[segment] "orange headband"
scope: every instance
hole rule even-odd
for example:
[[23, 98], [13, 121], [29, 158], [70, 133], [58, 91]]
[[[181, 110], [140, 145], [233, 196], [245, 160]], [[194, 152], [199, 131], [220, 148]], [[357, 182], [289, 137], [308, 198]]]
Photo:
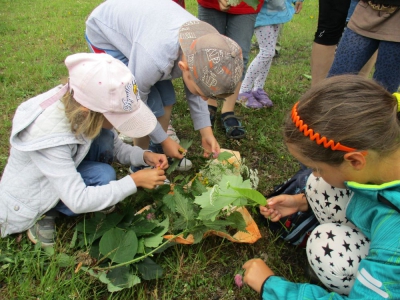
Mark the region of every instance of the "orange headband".
[[310, 140], [314, 141], [315, 140], [318, 145], [324, 144], [322, 145], [326, 148], [330, 148], [329, 147], [333, 150], [338, 150], [348, 152], [352, 152], [357, 150], [354, 148], [347, 147], [340, 144], [339, 142], [335, 144], [336, 143], [332, 140], [328, 140], [325, 136], [321, 137], [319, 133], [314, 133], [313, 129], [309, 129], [307, 124], [304, 124], [303, 120], [301, 120], [299, 116], [297, 111], [297, 107], [299, 102], [296, 102], [292, 109], [291, 117], [293, 122], [298, 129], [299, 129], [301, 133], [302, 131], [305, 137], [309, 136]]

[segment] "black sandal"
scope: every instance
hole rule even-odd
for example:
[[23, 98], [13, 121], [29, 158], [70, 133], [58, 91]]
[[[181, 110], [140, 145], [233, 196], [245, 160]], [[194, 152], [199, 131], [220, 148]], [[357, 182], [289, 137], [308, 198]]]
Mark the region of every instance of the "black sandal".
[[[240, 121], [239, 122], [240, 117], [233, 115], [235, 114], [231, 114], [221, 118], [222, 128], [226, 129], [225, 130], [225, 133], [228, 138], [235, 139], [240, 139], [245, 137], [246, 133], [246, 132]], [[225, 122], [229, 119], [235, 119], [238, 125], [231, 126], [226, 123], [228, 122]], [[232, 135], [233, 131], [236, 131], [234, 130], [239, 131], [240, 134], [236, 135]]]
[[209, 104], [208, 108], [210, 115], [210, 120], [212, 129], [214, 126], [217, 110], [217, 107], [211, 106]]

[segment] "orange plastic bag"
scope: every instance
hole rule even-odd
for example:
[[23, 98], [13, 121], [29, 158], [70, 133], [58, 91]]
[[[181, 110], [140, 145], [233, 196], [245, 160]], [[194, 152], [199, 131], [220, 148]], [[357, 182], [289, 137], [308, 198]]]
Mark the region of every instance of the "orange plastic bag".
[[[247, 232], [238, 231], [234, 235], [230, 235], [224, 232], [212, 230], [206, 232], [203, 237], [214, 235], [226, 238], [230, 241], [238, 243], [254, 243], [261, 238], [261, 234], [258, 227], [256, 223], [248, 211], [245, 207], [240, 207], [235, 210], [241, 213], [246, 223], [246, 228]], [[221, 149], [221, 152], [229, 152], [234, 155], [228, 159], [228, 162], [234, 165], [238, 169], [237, 175], [240, 175], [240, 153], [236, 151], [225, 149]], [[189, 234], [185, 239], [183, 236], [174, 237], [174, 235], [165, 235], [164, 238], [169, 239], [175, 238], [175, 242], [182, 244], [193, 244], [194, 240], [193, 236]], [[150, 208], [151, 207], [146, 207], [139, 212], [139, 213]], [[171, 191], [173, 194], [173, 185], [171, 185]], [[216, 158], [215, 162], [220, 163]], [[189, 185], [192, 183], [190, 181]]]
[[[250, 244], [254, 243], [261, 238], [261, 234], [257, 225], [252, 217], [248, 211], [245, 207], [240, 207], [235, 210], [241, 213], [246, 223], [246, 228], [247, 232], [238, 231], [234, 235], [230, 235], [224, 232], [212, 230], [206, 232], [203, 237], [208, 237], [206, 236], [214, 235], [228, 239], [230, 241], [238, 243], [250, 243]], [[182, 235], [175, 238], [175, 242], [182, 244], [193, 244], [194, 240], [193, 236], [189, 234], [185, 239]], [[175, 235], [165, 235], [164, 238], [167, 239], [172, 239]]]

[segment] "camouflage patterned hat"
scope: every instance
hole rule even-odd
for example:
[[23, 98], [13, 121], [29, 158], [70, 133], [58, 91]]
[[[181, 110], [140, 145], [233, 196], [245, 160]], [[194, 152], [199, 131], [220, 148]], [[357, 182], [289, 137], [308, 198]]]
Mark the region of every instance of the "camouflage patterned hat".
[[[242, 78], [243, 68], [243, 63], [242, 50], [238, 44], [226, 36], [219, 34], [217, 30], [212, 26], [205, 22], [199, 21], [191, 21], [182, 25], [179, 32], [179, 41], [183, 52], [186, 57], [190, 71], [193, 76], [195, 82], [206, 96], [210, 98], [224, 98], [229, 94], [233, 94], [237, 85]], [[223, 95], [222, 97], [218, 97], [218, 95]]]

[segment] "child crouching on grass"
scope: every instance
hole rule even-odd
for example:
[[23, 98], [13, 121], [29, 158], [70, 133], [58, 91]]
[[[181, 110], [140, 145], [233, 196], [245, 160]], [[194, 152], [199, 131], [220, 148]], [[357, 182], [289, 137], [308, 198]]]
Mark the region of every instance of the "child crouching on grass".
[[[41, 242], [42, 246], [50, 246], [54, 244], [55, 228], [55, 218], [59, 212], [70, 216], [83, 213], [104, 210], [113, 206], [136, 192], [138, 187], [153, 188], [165, 182], [164, 170], [169, 166], [165, 155], [153, 153], [124, 143], [119, 139], [116, 129], [124, 134], [135, 138], [145, 136], [155, 129], [157, 122], [152, 112], [139, 98], [134, 76], [123, 63], [107, 54], [78, 53], [67, 57], [65, 63], [69, 72], [69, 83], [64, 86], [58, 86], [21, 104], [15, 113], [10, 141], [11, 147], [10, 155], [0, 183], [0, 228], [2, 237], [27, 230], [29, 239], [34, 243]], [[111, 164], [115, 158], [122, 164], [140, 165], [144, 163], [157, 168], [145, 169], [117, 180], [115, 171]]]
[[244, 282], [261, 294], [263, 299], [400, 299], [400, 199], [400, 123], [398, 116], [400, 105], [400, 95], [392, 95], [374, 81], [353, 75], [344, 75], [326, 79], [311, 89], [295, 104], [285, 125], [284, 136], [289, 151], [300, 162], [313, 170], [306, 185], [305, 194], [293, 195], [279, 195], [268, 200], [268, 207], [260, 207], [261, 214], [275, 222], [282, 218], [298, 211], [312, 210], [320, 223], [312, 232], [307, 242], [307, 255], [310, 266], [325, 288], [311, 284], [303, 284], [290, 282], [278, 276], [260, 259], [253, 259], [242, 265], [245, 270]]

